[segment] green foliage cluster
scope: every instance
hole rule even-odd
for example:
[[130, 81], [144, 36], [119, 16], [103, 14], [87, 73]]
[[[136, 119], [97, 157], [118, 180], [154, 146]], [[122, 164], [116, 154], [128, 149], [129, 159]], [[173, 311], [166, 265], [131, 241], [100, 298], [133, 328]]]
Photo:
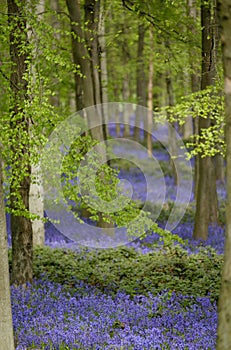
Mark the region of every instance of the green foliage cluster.
[[[100, 221], [100, 213], [104, 222], [111, 223], [117, 227], [126, 227], [128, 235], [132, 239], [139, 237], [145, 237], [147, 232], [152, 229], [159, 233], [165, 241], [171, 242], [174, 240], [171, 234], [161, 229], [152, 219], [148, 210], [143, 211], [139, 201], [135, 201], [126, 196], [119, 187], [118, 171], [104, 163], [98, 153], [94, 150], [94, 146], [97, 146], [97, 142], [93, 141], [89, 135], [78, 137], [71, 146], [67, 155], [63, 157], [62, 167], [60, 170], [62, 181], [62, 190], [65, 196], [67, 203], [70, 203], [69, 208], [74, 214], [78, 220], [82, 221], [79, 216], [83, 210], [87, 210], [88, 217], [96, 223]], [[115, 211], [111, 210], [114, 205]], [[49, 184], [51, 177], [49, 176]], [[177, 240], [182, 243], [180, 239]]]
[[[22, 19], [26, 19], [26, 26], [22, 32], [16, 27], [15, 36], [20, 43], [17, 48], [19, 57], [26, 53], [25, 65], [26, 69], [23, 78], [26, 87], [15, 86], [20, 93], [20, 98], [15, 96], [10, 89], [11, 83], [11, 73], [13, 66], [9, 54], [9, 39], [14, 23], [10, 26], [7, 15], [7, 2], [1, 3], [1, 10], [0, 23], [1, 27], [0, 36], [1, 63], [0, 72], [2, 79], [0, 90], [1, 94], [4, 98], [0, 100], [0, 129], [3, 152], [2, 156], [7, 170], [5, 175], [6, 183], [6, 194], [11, 186], [11, 194], [15, 199], [14, 215], [21, 215], [35, 219], [33, 215], [26, 210], [19, 192], [22, 181], [26, 176], [30, 176], [30, 166], [38, 164], [40, 153], [47, 140], [48, 136], [54, 127], [70, 113], [69, 103], [70, 91], [73, 87], [73, 73], [78, 70], [72, 63], [72, 56], [70, 50], [70, 40], [69, 19], [63, 14], [54, 14], [46, 3], [44, 10], [38, 14], [39, 1], [33, 1], [25, 6], [25, 2], [17, 2], [21, 12]], [[55, 106], [54, 100], [58, 95], [59, 105]], [[12, 109], [17, 102], [17, 113]], [[57, 27], [57, 18], [59, 22], [59, 27]], [[32, 182], [37, 181], [33, 177]], [[15, 20], [19, 19], [15, 15]], [[29, 131], [27, 126], [29, 123]]]
[[169, 0], [164, 1], [164, 7], [162, 1], [160, 0], [143, 1], [137, 0], [132, 1], [128, 0], [124, 0], [123, 2], [127, 9], [133, 12], [142, 18], [143, 17], [149, 22], [157, 29], [158, 33], [163, 35], [164, 39], [171, 37], [170, 36], [176, 40], [186, 43], [190, 41], [192, 43], [197, 44], [196, 40], [192, 33], [189, 32], [190, 26], [195, 25], [199, 25], [194, 20], [187, 15], [185, 3], [186, 2]]
[[223, 262], [223, 256], [218, 255], [211, 249], [201, 249], [200, 253], [190, 255], [184, 250], [178, 246], [164, 247], [153, 252], [144, 255], [137, 252], [133, 249], [125, 246], [114, 249], [90, 251], [84, 249], [80, 252], [76, 252], [66, 249], [53, 249], [48, 247], [40, 248], [36, 248], [34, 252], [34, 277], [38, 279], [47, 279], [65, 285], [70, 291], [75, 288], [75, 282], [80, 280], [96, 287], [100, 290], [112, 294], [122, 290], [132, 296], [141, 294], [146, 295], [150, 292], [155, 295], [164, 290], [179, 293], [185, 295], [204, 296], [209, 295], [213, 301], [218, 299], [221, 280], [221, 270]]
[[186, 96], [182, 96], [179, 103], [174, 106], [169, 106], [162, 108], [162, 115], [160, 112], [160, 122], [166, 119], [167, 114], [169, 122], [178, 122], [180, 126], [184, 125], [186, 119], [190, 116], [195, 119], [199, 117], [204, 118], [209, 118], [211, 121], [211, 127], [201, 130], [201, 135], [193, 134], [185, 145], [189, 149], [187, 156], [190, 158], [200, 153], [202, 157], [209, 156], [214, 156], [221, 153], [224, 157], [226, 150], [224, 136], [224, 127], [225, 123], [224, 118], [224, 95], [220, 86], [218, 84], [215, 86], [209, 86], [208, 88]]

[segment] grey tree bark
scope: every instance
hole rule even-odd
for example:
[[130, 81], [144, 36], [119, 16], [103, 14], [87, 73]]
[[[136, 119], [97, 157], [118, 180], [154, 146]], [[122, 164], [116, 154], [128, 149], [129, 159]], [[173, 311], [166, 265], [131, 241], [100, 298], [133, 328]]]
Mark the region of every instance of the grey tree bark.
[[[73, 60], [76, 65], [80, 67], [81, 73], [80, 79], [76, 77], [76, 90], [82, 90], [82, 109], [91, 106], [95, 106], [95, 112], [87, 115], [88, 126], [91, 131], [92, 138], [99, 141], [105, 141], [106, 132], [103, 128], [103, 111], [98, 104], [102, 103], [101, 82], [99, 72], [100, 64], [99, 57], [99, 51], [98, 30], [100, 10], [100, 1], [92, 0], [85, 0], [84, 6], [85, 14], [85, 21], [86, 27], [83, 31], [81, 16], [80, 5], [80, 1], [66, 0], [67, 6], [71, 21], [72, 43]], [[102, 229], [115, 226], [110, 222], [109, 224], [102, 219], [102, 214], [99, 207], [99, 220], [98, 224]], [[96, 150], [106, 164], [107, 161], [106, 152], [101, 146], [96, 145]], [[81, 84], [80, 89], [77, 84]]]
[[[197, 92], [200, 88], [200, 70], [198, 69], [198, 65], [195, 59], [195, 56], [197, 53], [195, 48], [192, 44], [189, 49], [189, 57], [191, 72], [190, 76], [191, 84], [191, 91], [193, 92]], [[198, 31], [196, 29], [195, 23], [197, 22], [198, 16], [197, 1], [195, 0], [187, 0], [187, 7], [188, 15], [193, 21], [189, 28], [190, 32], [194, 35], [199, 35]], [[194, 134], [197, 133], [198, 135], [198, 121], [196, 117], [192, 122], [193, 124]], [[187, 139], [189, 135], [188, 134], [185, 138]]]
[[[176, 170], [175, 163], [177, 159], [178, 153], [177, 148], [178, 150], [177, 143], [177, 142], [175, 130], [176, 126], [175, 123], [169, 123], [168, 138], [169, 148], [170, 160], [170, 164], [172, 169], [172, 173], [174, 178], [174, 182], [176, 186], [178, 182], [178, 176]], [[170, 66], [168, 70], [166, 73], [166, 84], [167, 100], [167, 104], [170, 106], [174, 106], [175, 102], [174, 100], [174, 96], [172, 80]], [[166, 40], [165, 45], [166, 49], [169, 50], [170, 48], [170, 44], [168, 40]]]
[[[40, 218], [32, 221], [33, 241], [33, 246], [43, 246], [45, 241], [45, 231], [44, 224], [42, 219], [44, 215], [43, 189], [42, 183], [41, 170], [39, 164], [32, 164], [31, 169], [31, 179], [29, 197], [29, 206], [30, 212], [34, 214], [39, 216]], [[40, 21], [42, 20], [41, 16], [45, 11], [45, 0], [41, 0], [37, 5], [35, 9], [37, 15]], [[33, 82], [36, 83], [36, 69], [34, 65], [32, 65], [31, 74], [33, 78]], [[31, 27], [28, 31], [28, 38], [30, 42], [33, 40], [33, 35], [32, 37], [33, 30]], [[50, 100], [54, 105], [58, 106], [58, 99], [56, 94], [55, 98]], [[36, 52], [33, 52], [34, 56], [36, 57]], [[33, 7], [33, 3], [30, 3], [31, 7]], [[29, 127], [33, 127], [31, 123]]]
[[[190, 57], [191, 79], [191, 88], [193, 93], [194, 93], [200, 90], [200, 72], [197, 67], [197, 65], [195, 62], [195, 58], [194, 58], [196, 54], [195, 49], [194, 47], [190, 47], [189, 52]], [[196, 23], [199, 13], [198, 15], [197, 3], [196, 0], [188, 0], [188, 13], [189, 15], [194, 21]], [[199, 173], [199, 157], [195, 155], [194, 176], [194, 194], [196, 200], [198, 187]], [[193, 123], [194, 135], [198, 135], [199, 133], [199, 125], [198, 117], [197, 117], [193, 119]], [[195, 29], [195, 25], [190, 26], [190, 30], [194, 35], [198, 35], [198, 34]]]
[[[202, 239], [206, 240], [208, 235], [208, 227], [210, 222], [216, 223], [218, 219], [218, 202], [216, 188], [216, 179], [214, 165], [211, 157], [207, 156], [203, 157], [199, 154], [199, 174], [196, 204], [196, 210], [193, 237], [196, 239]], [[214, 84], [215, 74], [215, 41], [214, 28], [215, 28], [212, 15], [214, 12], [214, 1], [202, 2], [201, 9], [202, 42], [202, 65], [201, 90], [205, 89], [209, 86]], [[199, 135], [201, 134], [202, 130], [210, 127], [211, 123], [209, 115], [205, 118], [199, 117]]]
[[108, 129], [107, 125], [108, 119], [108, 86], [108, 77], [107, 62], [107, 58], [105, 32], [105, 21], [106, 13], [105, 9], [106, 1], [101, 1], [100, 11], [99, 18], [99, 23], [98, 27], [99, 35], [98, 42], [99, 40], [100, 62], [100, 75], [101, 97], [101, 101], [103, 104], [103, 115], [106, 126], [105, 127], [105, 132], [107, 136], [108, 134]]
[[2, 158], [0, 153], [0, 350], [14, 350], [14, 339], [13, 334], [12, 315], [10, 293], [9, 271], [8, 256], [7, 234], [6, 229], [6, 220], [4, 206], [4, 199], [3, 190], [2, 183], [3, 185], [2, 172]]
[[[60, 40], [60, 35], [59, 31], [61, 28], [60, 22], [57, 18], [57, 16], [54, 16], [54, 18], [52, 22], [52, 25], [55, 30], [54, 34], [55, 38], [57, 41]], [[50, 98], [51, 104], [56, 107], [59, 107], [60, 105], [60, 91], [57, 90], [55, 94], [56, 95], [50, 96]], [[59, 0], [51, 0], [50, 3], [51, 10], [57, 13], [60, 12], [60, 5]], [[37, 12], [40, 13], [45, 13], [45, 0], [40, 1], [37, 6]], [[56, 84], [57, 82], [57, 78], [55, 79], [54, 77], [54, 81], [53, 84]]]
[[153, 88], [154, 68], [154, 56], [153, 58], [154, 46], [153, 29], [154, 28], [150, 27], [149, 32], [150, 42], [150, 46], [151, 50], [149, 60], [149, 64], [148, 85], [148, 99], [147, 103], [148, 107], [147, 120], [147, 144], [148, 156], [152, 158], [152, 137], [153, 117]]
[[221, 34], [222, 44], [223, 60], [225, 84], [225, 107], [226, 111], [225, 113], [226, 123], [225, 130], [227, 151], [226, 155], [227, 165], [227, 191], [226, 214], [226, 231], [225, 252], [221, 288], [218, 305], [218, 333], [216, 350], [229, 350], [231, 347], [231, 302], [230, 304], [231, 296], [231, 214], [230, 216], [231, 210], [231, 0], [224, 0], [219, 2], [219, 6], [222, 29], [222, 36]]
[[[175, 123], [169, 123], [168, 138], [169, 148], [170, 160], [170, 164], [172, 169], [172, 173], [174, 178], [174, 182], [176, 186], [178, 183], [178, 176], [176, 170], [175, 163], [177, 158], [173, 158], [178, 156], [178, 151], [176, 135], [175, 130]], [[170, 71], [169, 70], [166, 74], [166, 83], [167, 93], [168, 105], [170, 106], [174, 106], [174, 97], [173, 93], [172, 80]]]
[[44, 223], [42, 219], [44, 216], [44, 203], [43, 188], [41, 174], [41, 170], [39, 164], [37, 165], [32, 165], [31, 168], [31, 174], [32, 178], [29, 195], [29, 206], [30, 212], [34, 214], [39, 216], [39, 219], [36, 219], [32, 221], [33, 240], [33, 246], [43, 246], [45, 242], [45, 232]]
[[[125, 68], [123, 76], [123, 81], [122, 92], [123, 102], [128, 103], [131, 94], [130, 87], [130, 75], [128, 69], [128, 63], [130, 59], [130, 53], [128, 49], [127, 41], [128, 31], [128, 24], [125, 20], [123, 26], [122, 27], [123, 36], [124, 38], [122, 42], [122, 64], [123, 64]], [[122, 115], [124, 126], [123, 133], [123, 137], [128, 138], [126, 137], [130, 137], [130, 117], [131, 111], [126, 106], [122, 105], [122, 109], [123, 115]], [[124, 13], [123, 11], [122, 14], [124, 18], [125, 19]]]
[[[145, 69], [144, 48], [144, 42], [146, 29], [144, 24], [142, 22], [138, 27], [138, 35], [137, 56], [137, 60], [136, 81], [136, 92], [137, 104], [141, 106], [146, 106], [146, 84]], [[142, 115], [142, 114], [139, 107], [136, 111], [135, 123], [134, 132], [134, 138], [138, 143], [141, 139], [140, 130], [140, 126]]]
[[[10, 28], [10, 56], [12, 64], [11, 69], [10, 83], [11, 93], [11, 129], [13, 133], [11, 140], [11, 152], [12, 156], [11, 163], [11, 179], [10, 192], [11, 208], [13, 213], [11, 217], [12, 247], [12, 282], [16, 284], [24, 284], [29, 281], [32, 282], [33, 273], [32, 269], [33, 259], [33, 245], [32, 224], [30, 218], [17, 214], [13, 214], [19, 210], [18, 204], [20, 200], [24, 210], [29, 211], [29, 198], [31, 169], [29, 157], [29, 148], [28, 141], [29, 137], [30, 121], [23, 111], [24, 102], [27, 98], [27, 81], [23, 78], [27, 71], [28, 51], [27, 47], [26, 20], [25, 14], [26, 4], [25, 0], [19, 2], [15, 0], [7, 0], [8, 10], [8, 21]], [[18, 185], [18, 178], [22, 179]], [[24, 140], [21, 136], [24, 135]]]
[[[91, 106], [93, 106], [100, 101], [100, 97], [99, 91], [95, 91], [96, 82], [99, 82], [98, 78], [94, 81], [93, 76], [97, 73], [92, 71], [92, 66], [93, 64], [89, 55], [82, 26], [80, 7], [80, 2], [72, 0], [66, 0], [66, 2], [71, 21], [72, 41], [72, 45], [73, 59], [75, 64], [80, 67], [81, 71], [81, 75], [77, 74], [76, 79], [76, 89], [77, 91], [81, 90], [81, 107], [80, 104], [77, 107], [78, 110]], [[103, 140], [103, 134], [102, 127], [94, 128], [94, 125], [98, 122], [102, 124], [102, 120], [100, 115], [97, 115], [98, 119], [97, 121], [92, 119], [93, 118], [88, 118], [89, 128], [93, 127], [91, 132], [94, 139], [101, 141]], [[91, 5], [87, 5], [86, 9], [91, 9]]]

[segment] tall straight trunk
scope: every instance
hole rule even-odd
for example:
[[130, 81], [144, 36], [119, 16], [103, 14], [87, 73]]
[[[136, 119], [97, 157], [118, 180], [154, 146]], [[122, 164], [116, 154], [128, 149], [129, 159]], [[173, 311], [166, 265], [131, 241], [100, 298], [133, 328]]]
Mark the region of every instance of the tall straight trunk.
[[194, 239], [202, 239], [206, 240], [208, 236], [208, 228], [210, 220], [210, 205], [209, 203], [210, 195], [209, 191], [211, 190], [210, 186], [211, 180], [211, 174], [212, 160], [208, 155], [203, 159], [200, 155], [199, 160], [199, 171], [200, 169], [199, 177], [197, 193], [196, 210], [194, 229], [193, 236]]
[[231, 210], [231, 0], [224, 0], [219, 2], [220, 16], [222, 28], [222, 46], [223, 60], [225, 84], [225, 105], [226, 113], [225, 111], [226, 119], [225, 133], [227, 152], [226, 150], [227, 170], [227, 190], [226, 213], [226, 231], [225, 252], [221, 288], [218, 305], [218, 320], [217, 343], [216, 350], [229, 350], [231, 347], [231, 302], [230, 304], [231, 296], [231, 214], [230, 216]]
[[101, 101], [103, 104], [103, 115], [105, 123], [105, 132], [107, 136], [108, 134], [108, 113], [110, 113], [110, 111], [108, 111], [108, 81], [107, 60], [106, 44], [105, 33], [105, 1], [101, 1], [99, 20], [99, 30], [98, 28], [99, 36], [98, 41], [99, 41], [100, 63], [100, 83], [101, 97]]
[[[57, 16], [54, 16], [54, 18], [52, 21], [52, 25], [55, 30], [54, 33], [55, 40], [59, 41], [60, 39], [60, 34], [59, 32], [61, 28], [60, 22], [57, 18]], [[50, 101], [52, 106], [59, 107], [60, 105], [60, 91], [56, 90], [55, 93], [55, 95], [50, 96]], [[60, 5], [59, 0], [51, 0], [50, 3], [51, 10], [55, 12], [55, 13], [59, 13], [60, 11]], [[37, 12], [41, 14], [41, 13], [45, 13], [45, 0], [40, 1], [37, 6]], [[53, 84], [56, 85], [58, 85], [58, 79], [56, 78], [53, 79]]]
[[[196, 239], [202, 239], [206, 240], [208, 236], [208, 227], [210, 222], [216, 222], [218, 219], [218, 202], [216, 188], [216, 181], [214, 165], [211, 157], [207, 156], [203, 157], [199, 154], [199, 174], [196, 207], [195, 222], [193, 236]], [[212, 8], [213, 2], [211, 3], [202, 3], [201, 8], [202, 43], [202, 66], [201, 89], [205, 89], [209, 86], [214, 84], [215, 74], [215, 49], [214, 24], [212, 18], [212, 12], [214, 9]], [[202, 130], [211, 127], [211, 121], [208, 114], [207, 118], [199, 118], [199, 135], [201, 135]]]
[[33, 179], [31, 182], [29, 197], [29, 204], [30, 212], [40, 217], [39, 218], [32, 221], [33, 241], [33, 246], [43, 246], [45, 242], [45, 232], [44, 223], [42, 219], [44, 216], [44, 203], [42, 180], [41, 173], [41, 169], [39, 165], [32, 165], [31, 170], [31, 178]]
[[[10, 196], [12, 213], [11, 218], [12, 246], [12, 282], [16, 284], [24, 284], [29, 281], [32, 282], [33, 244], [32, 225], [30, 219], [21, 215], [15, 215], [18, 209], [29, 211], [29, 198], [31, 169], [29, 156], [29, 147], [28, 143], [29, 137], [29, 119], [24, 112], [24, 103], [27, 98], [27, 81], [23, 78], [27, 70], [27, 62], [28, 58], [27, 49], [26, 18], [25, 15], [26, 1], [21, 1], [19, 6], [17, 0], [8, 0], [8, 20], [10, 28], [10, 56], [12, 64], [10, 81], [11, 95], [11, 119], [10, 124], [12, 132], [11, 143], [11, 152], [12, 156], [11, 163], [11, 177]], [[20, 208], [18, 202], [21, 201]]]
[[[137, 60], [136, 81], [136, 92], [137, 104], [142, 106], [146, 106], [146, 87], [145, 66], [144, 51], [144, 47], [145, 41], [144, 43], [146, 29], [144, 24], [142, 23], [138, 25], [138, 37], [137, 56]], [[140, 141], [141, 137], [140, 132], [142, 113], [140, 108], [137, 108], [135, 120], [134, 135], [134, 139], [138, 142]]]
[[215, 170], [216, 176], [216, 181], [217, 179], [220, 183], [225, 184], [225, 170], [224, 157], [222, 155], [218, 154], [217, 154], [214, 159]]
[[[183, 125], [178, 127], [181, 133], [182, 131], [182, 137], [185, 141], [189, 139], [193, 134], [193, 118], [190, 112], [189, 111], [187, 118], [186, 116], [185, 121]], [[189, 95], [187, 94], [191, 93], [191, 85], [190, 76], [186, 68], [186, 70], [183, 69], [181, 73], [181, 76], [184, 94]]]
[[2, 170], [2, 158], [0, 152], [0, 350], [4, 350], [5, 349], [10, 350], [14, 350], [14, 339], [13, 335], [12, 314], [11, 306], [10, 289], [9, 275], [8, 252], [7, 237], [5, 212], [4, 205], [3, 185]]
[[102, 96], [101, 91], [100, 77], [99, 73], [100, 67], [100, 58], [99, 45], [98, 36], [99, 32], [100, 0], [85, 0], [84, 6], [85, 12], [85, 20], [86, 26], [85, 33], [86, 43], [88, 48], [93, 86], [94, 104], [98, 104], [102, 103], [101, 96]]
[[[128, 37], [128, 25], [125, 20], [123, 25], [122, 29], [124, 36], [124, 40], [123, 40], [121, 49], [122, 51], [122, 64], [125, 66], [123, 78], [122, 93], [123, 100], [124, 104], [129, 102], [130, 94], [130, 76], [128, 68], [128, 64], [130, 59], [130, 54], [128, 50], [127, 35]], [[123, 130], [123, 137], [126, 137], [124, 138], [130, 137], [130, 109], [128, 108], [124, 105], [122, 110], [123, 114], [122, 113], [124, 127]], [[125, 15], [124, 18], [125, 19]]]
[[183, 140], [188, 140], [193, 134], [193, 120], [191, 115], [189, 114], [185, 120], [185, 122], [183, 126]]
[[[197, 62], [195, 62], [195, 57], [196, 53], [195, 48], [190, 46], [189, 51], [189, 56], [191, 72], [191, 87], [192, 93], [198, 92], [200, 89], [200, 73], [198, 70], [197, 66]], [[196, 0], [188, 0], [188, 14], [193, 20], [196, 23], [198, 17], [197, 2]], [[194, 196], [196, 200], [198, 186], [199, 172], [199, 158], [196, 154], [195, 158], [194, 169]], [[199, 122], [198, 117], [197, 117], [193, 119], [193, 127], [194, 135], [198, 135], [199, 133]], [[197, 35], [199, 35], [195, 29], [195, 26], [192, 24], [189, 29], [192, 34], [196, 36]]]
[[149, 31], [150, 41], [150, 46], [151, 50], [149, 60], [149, 66], [148, 87], [148, 104], [147, 125], [147, 144], [148, 156], [152, 158], [152, 137], [153, 117], [153, 87], [154, 67], [153, 56], [154, 46], [153, 29], [154, 28], [150, 27], [150, 33]]
[[[102, 103], [103, 93], [102, 86], [102, 82], [100, 74], [101, 60], [100, 52], [99, 33], [100, 15], [101, 7], [100, 0], [85, 0], [85, 17], [86, 29], [85, 33], [86, 41], [90, 55], [90, 59], [91, 73], [93, 85], [94, 100], [97, 109], [100, 109], [98, 114], [102, 116], [101, 125], [95, 128], [95, 138], [101, 141], [106, 140], [107, 136], [107, 131], [106, 126], [104, 120], [104, 111], [103, 106], [98, 106]], [[110, 215], [105, 215], [101, 212], [99, 212], [99, 219], [97, 225], [105, 229], [114, 227], [114, 224], [110, 220]], [[106, 154], [104, 154], [104, 150], [102, 150], [102, 154], [104, 157], [105, 162], [109, 163], [107, 160]], [[107, 216], [108, 222], [103, 219], [103, 216]], [[103, 24], [103, 20], [101, 17], [101, 27]], [[101, 134], [99, 137], [97, 134], [99, 131]], [[104, 174], [101, 175], [103, 181]]]
[[[70, 0], [66, 0], [67, 6], [71, 21], [72, 43], [73, 59], [76, 66], [80, 66], [82, 76], [81, 79], [81, 83], [83, 94], [83, 108], [91, 106], [95, 106], [95, 114], [91, 113], [87, 116], [88, 126], [91, 131], [92, 138], [99, 141], [105, 141], [105, 129], [102, 128], [103, 123], [102, 114], [102, 109], [99, 110], [101, 101], [101, 89], [99, 73], [100, 62], [98, 52], [99, 47], [98, 38], [99, 12], [100, 6], [100, 2], [95, 0], [85, 0], [85, 20], [87, 28], [86, 29], [87, 34], [83, 31], [81, 26], [80, 5], [80, 1]], [[112, 223], [108, 223], [103, 220], [99, 207], [99, 220], [98, 224], [102, 229], [115, 226]], [[96, 151], [100, 155], [104, 162], [108, 162], [105, 151], [100, 145], [95, 147]]]
[[[31, 179], [33, 179], [30, 184], [29, 203], [30, 212], [40, 217], [40, 218], [32, 221], [33, 241], [33, 246], [43, 246], [45, 241], [45, 231], [44, 224], [42, 219], [44, 214], [43, 192], [41, 170], [39, 164], [33, 164], [31, 167]], [[38, 17], [41, 22], [41, 14], [45, 13], [45, 0], [41, 0], [37, 5], [35, 10], [36, 14], [40, 14]], [[31, 73], [34, 85], [36, 85], [36, 68], [33, 64], [31, 68]], [[33, 33], [33, 28], [28, 29], [28, 39], [31, 43], [32, 40], [36, 41], [31, 34]], [[59, 106], [57, 95], [55, 95], [53, 100], [51, 99], [54, 105]], [[36, 48], [33, 53], [36, 57], [36, 50], [40, 49]], [[31, 7], [33, 8], [32, 2], [30, 2]], [[33, 128], [33, 126], [30, 122], [30, 127]], [[58, 11], [58, 7], [54, 9]], [[54, 25], [57, 27], [57, 24]], [[30, 97], [33, 98], [33, 96]]]
[[[177, 161], [173, 158], [178, 156], [177, 148], [178, 149], [177, 145], [177, 141], [175, 131], [175, 123], [169, 123], [168, 138], [169, 149], [170, 157], [170, 163], [174, 179], [174, 183], [176, 186], [178, 182], [178, 178], [175, 165], [173, 164]], [[170, 72], [167, 72], [166, 81], [167, 92], [168, 104], [170, 106], [174, 106], [174, 100], [172, 84], [172, 80], [170, 74]]]
[[166, 77], [164, 73], [160, 72], [157, 71], [154, 77], [154, 85], [157, 89], [158, 90], [154, 92], [153, 100], [154, 102], [154, 108], [157, 107], [158, 109], [163, 107], [166, 106]]
[[[83, 37], [83, 33], [81, 25], [80, 6], [80, 0], [66, 0], [66, 4], [70, 15], [71, 24], [72, 40], [72, 48], [73, 60], [77, 67], [81, 67], [76, 70], [74, 75], [75, 83], [75, 96], [76, 110], [79, 111], [86, 107], [90, 106], [94, 104], [93, 99], [93, 89], [92, 85], [91, 76], [83, 77], [82, 72], [83, 68], [90, 70], [89, 63], [87, 59], [84, 60], [84, 57], [89, 57], [83, 41], [79, 39]], [[88, 91], [83, 95], [84, 88], [87, 84], [91, 84]]]
[[[73, 60], [76, 66], [80, 67], [81, 73], [77, 76], [82, 78], [79, 81], [79, 78], [75, 80], [76, 84], [75, 88], [83, 92], [81, 102], [82, 108], [86, 108], [90, 106], [94, 106], [96, 103], [100, 103], [100, 93], [98, 89], [99, 78], [95, 79], [92, 77], [96, 75], [96, 69], [94, 66], [94, 72], [92, 71], [93, 63], [92, 57], [89, 54], [87, 47], [87, 40], [85, 40], [85, 35], [82, 29], [81, 19], [80, 12], [80, 2], [73, 0], [66, 0], [66, 2], [71, 22], [72, 42], [72, 46]], [[87, 117], [88, 125], [91, 130], [92, 137], [97, 140], [102, 141], [104, 140], [102, 125], [101, 113], [95, 113], [95, 119], [92, 118], [92, 115]], [[85, 7], [87, 11], [87, 9], [91, 10], [91, 6], [89, 5]], [[81, 85], [80, 89], [77, 84]], [[95, 127], [98, 122], [99, 126]]]
[[[86, 43], [88, 48], [89, 54], [91, 73], [93, 86], [94, 102], [95, 105], [99, 105], [103, 102], [102, 97], [103, 99], [102, 81], [100, 72], [102, 59], [100, 49], [99, 34], [100, 26], [100, 19], [101, 5], [100, 0], [85, 0], [84, 8], [85, 10], [85, 22], [86, 26], [85, 35]], [[97, 108], [101, 108], [99, 112], [102, 117], [102, 121], [101, 126], [97, 127], [95, 132], [102, 132], [103, 139], [106, 139], [107, 135], [107, 129], [104, 120], [104, 108], [98, 106]], [[103, 24], [103, 20], [101, 17], [101, 29]]]
[[126, 103], [128, 103], [129, 98], [130, 94], [129, 87], [129, 74], [127, 73], [126, 72], [124, 77], [123, 84], [123, 101], [125, 104], [123, 110], [123, 121], [124, 125], [123, 136], [125, 138], [129, 138], [130, 136], [130, 112], [129, 108], [126, 107]]
[[[170, 163], [172, 170], [175, 186], [178, 182], [178, 178], [175, 165], [174, 166], [174, 162], [176, 162], [176, 158], [175, 161], [173, 158], [178, 156], [178, 151], [176, 135], [175, 130], [175, 123], [169, 123], [168, 138], [169, 147], [170, 159]], [[170, 68], [166, 73], [166, 83], [167, 97], [167, 101], [169, 106], [174, 106], [175, 102], [174, 101], [174, 95], [173, 90], [171, 73]], [[169, 50], [170, 46], [169, 42], [167, 41], [166, 40], [165, 45], [166, 49]]]
[[[217, 154], [214, 158], [214, 164], [215, 168], [216, 180], [217, 180], [224, 185], [225, 183], [225, 168], [224, 159], [223, 155], [219, 154]], [[219, 37], [218, 18], [218, 14], [216, 10], [214, 15], [215, 29], [215, 53], [215, 63], [217, 66], [221, 64], [222, 63], [219, 54], [218, 56], [219, 41]], [[217, 2], [216, 0], [215, 3]], [[220, 94], [221, 96], [221, 91]]]
[[[85, 40], [85, 36], [82, 28], [80, 12], [80, 2], [73, 0], [66, 0], [66, 2], [71, 21], [72, 43], [73, 60], [76, 65], [80, 67], [81, 71], [81, 82], [78, 81], [80, 80], [76, 80], [76, 84], [81, 83], [81, 89], [84, 93], [83, 92], [82, 104], [82, 108], [87, 108], [87, 107], [95, 105], [98, 100], [95, 96], [93, 76], [91, 60], [90, 59]], [[92, 120], [92, 118], [88, 118], [89, 129], [93, 126], [92, 133], [93, 138], [102, 141], [103, 139], [103, 134], [102, 127], [94, 128], [95, 120]], [[98, 115], [98, 122], [102, 124], [102, 121], [100, 115]], [[78, 86], [75, 87], [78, 89]]]

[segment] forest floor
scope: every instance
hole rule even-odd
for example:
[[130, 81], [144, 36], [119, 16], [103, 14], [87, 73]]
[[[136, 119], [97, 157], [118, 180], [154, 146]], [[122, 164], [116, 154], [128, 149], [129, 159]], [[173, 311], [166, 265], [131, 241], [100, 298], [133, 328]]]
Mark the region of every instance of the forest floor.
[[[207, 241], [196, 241], [192, 239], [195, 204], [192, 197], [184, 210], [184, 215], [171, 232], [183, 238], [185, 245], [165, 244], [154, 231], [143, 240], [137, 239], [125, 246], [109, 249], [91, 249], [81, 247], [63, 235], [51, 224], [46, 224], [46, 247], [35, 249], [34, 268], [34, 284], [25, 289], [12, 287], [13, 320], [17, 350], [34, 349], [54, 349], [65, 350], [72, 349], [91, 350], [95, 349], [136, 350], [170, 349], [175, 350], [214, 350], [216, 342], [217, 309], [224, 249], [224, 202], [225, 194], [222, 186], [219, 186], [220, 214], [221, 225], [210, 226]], [[121, 169], [120, 176], [132, 183], [134, 198], [146, 203], [146, 209], [154, 215], [158, 203], [143, 197], [145, 190], [144, 171], [134, 171], [133, 166]], [[158, 151], [157, 156], [165, 176], [166, 188], [166, 202], [158, 218], [159, 225], [165, 227], [166, 221], [172, 209], [176, 191], [171, 177], [167, 159], [163, 153]]]

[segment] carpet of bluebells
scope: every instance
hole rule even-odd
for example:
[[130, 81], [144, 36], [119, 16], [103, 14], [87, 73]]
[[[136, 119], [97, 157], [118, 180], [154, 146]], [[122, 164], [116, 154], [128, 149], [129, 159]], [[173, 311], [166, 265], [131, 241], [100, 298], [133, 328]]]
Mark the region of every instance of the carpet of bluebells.
[[[12, 287], [13, 323], [17, 350], [36, 349], [45, 350], [58, 349], [62, 350], [74, 349], [91, 350], [95, 349], [134, 350], [156, 350], [160, 349], [183, 350], [215, 350], [217, 319], [217, 305], [208, 297], [196, 297], [192, 295], [180, 295], [173, 292], [164, 291], [156, 295], [150, 294], [146, 296], [140, 295], [133, 297], [120, 291], [112, 296], [82, 282], [77, 282], [69, 287], [49, 281], [35, 280], [33, 284], [23, 288]], [[193, 241], [192, 237], [193, 223], [189, 221], [180, 223], [173, 232], [187, 241], [187, 250], [189, 254], [196, 254], [201, 247], [207, 245], [213, 247], [218, 254], [222, 254], [224, 250], [224, 227], [210, 227], [208, 240], [204, 242]], [[46, 228], [46, 244], [52, 247], [77, 247], [49, 224]], [[130, 244], [141, 254], [145, 254], [151, 250], [152, 243], [159, 240], [158, 234], [153, 233], [142, 242], [138, 240]], [[136, 189], [135, 195], [141, 199], [143, 191], [142, 185], [143, 181], [142, 175], [134, 173], [133, 181]], [[219, 196], [224, 198], [224, 193], [220, 190]], [[131, 178], [132, 174], [128, 172], [127, 176]], [[171, 178], [168, 185], [172, 185]]]
[[[77, 292], [71, 294], [60, 285], [36, 281], [33, 286], [29, 286], [25, 289], [21, 288], [12, 288], [13, 320], [18, 345], [17, 349], [100, 349], [134, 349], [139, 350], [148, 349], [196, 349], [215, 349], [215, 341], [217, 318], [216, 305], [211, 303], [208, 298], [195, 298], [172, 294], [164, 294], [153, 297], [150, 293], [149, 297], [137, 296], [132, 300], [128, 295], [118, 292], [114, 298], [105, 294], [98, 292], [91, 287], [82, 284], [80, 293], [80, 286], [76, 286]], [[187, 298], [191, 303], [183, 308], [182, 301], [188, 302]]]

